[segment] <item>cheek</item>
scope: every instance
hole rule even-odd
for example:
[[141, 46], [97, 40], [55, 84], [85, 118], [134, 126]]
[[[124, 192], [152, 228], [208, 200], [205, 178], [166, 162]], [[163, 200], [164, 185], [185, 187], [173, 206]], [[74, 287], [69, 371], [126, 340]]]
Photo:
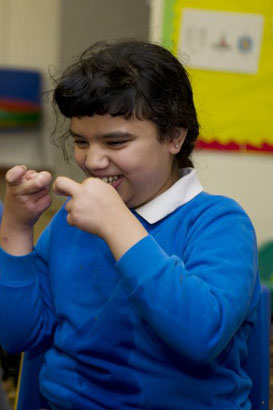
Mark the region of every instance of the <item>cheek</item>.
[[82, 167], [83, 165], [84, 167], [85, 159], [85, 158], [82, 152], [79, 152], [79, 151], [75, 149], [74, 152], [74, 159], [77, 164]]
[[118, 169], [123, 173], [128, 175], [134, 172], [135, 166], [134, 155], [128, 151], [124, 152], [120, 151], [122, 152], [117, 152], [112, 155], [109, 157], [110, 161], [111, 164]]
[[144, 147], [139, 147], [124, 151], [116, 152], [112, 158], [112, 162], [118, 167], [125, 176], [129, 178], [131, 183], [139, 183], [146, 182], [157, 177], [162, 171], [165, 168], [167, 160], [167, 154], [164, 153], [162, 149], [158, 149], [158, 146], [154, 146], [150, 147], [149, 145]]

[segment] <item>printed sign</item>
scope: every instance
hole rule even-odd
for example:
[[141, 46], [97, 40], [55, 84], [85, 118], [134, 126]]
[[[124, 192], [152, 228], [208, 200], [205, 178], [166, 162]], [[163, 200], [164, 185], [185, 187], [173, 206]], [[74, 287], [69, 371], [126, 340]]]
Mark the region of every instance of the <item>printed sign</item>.
[[246, 13], [220, 12], [207, 10], [192, 9], [183, 9], [179, 48], [182, 50], [184, 60], [189, 67], [202, 69], [232, 72], [250, 73], [255, 74], [258, 70], [264, 19], [262, 15]]

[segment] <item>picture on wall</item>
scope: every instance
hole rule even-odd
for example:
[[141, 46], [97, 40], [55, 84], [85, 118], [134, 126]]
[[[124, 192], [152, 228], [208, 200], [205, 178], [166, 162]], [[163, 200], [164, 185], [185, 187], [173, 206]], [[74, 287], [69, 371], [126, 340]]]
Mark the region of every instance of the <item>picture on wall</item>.
[[0, 132], [19, 132], [28, 129], [35, 129], [39, 128], [41, 120], [41, 74], [36, 71], [0, 68]]

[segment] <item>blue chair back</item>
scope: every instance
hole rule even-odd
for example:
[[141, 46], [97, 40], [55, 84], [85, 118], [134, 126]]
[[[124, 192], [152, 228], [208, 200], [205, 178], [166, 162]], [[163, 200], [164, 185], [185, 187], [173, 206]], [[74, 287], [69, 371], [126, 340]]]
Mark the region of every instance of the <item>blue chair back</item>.
[[250, 396], [251, 405], [253, 410], [269, 410], [269, 393], [270, 371], [270, 343], [271, 309], [271, 299], [270, 290], [265, 285], [261, 285], [261, 296], [257, 312], [257, 323], [255, 327], [251, 332], [248, 344], [248, 357], [245, 366], [247, 372], [251, 379], [253, 384]]
[[45, 341], [44, 343], [30, 351], [23, 354], [22, 358], [20, 371], [18, 383], [17, 388], [15, 404], [15, 410], [28, 410], [49, 409], [49, 405], [45, 398], [41, 395], [39, 387], [39, 375], [42, 365], [44, 359], [44, 355], [47, 350], [51, 345], [52, 341]]

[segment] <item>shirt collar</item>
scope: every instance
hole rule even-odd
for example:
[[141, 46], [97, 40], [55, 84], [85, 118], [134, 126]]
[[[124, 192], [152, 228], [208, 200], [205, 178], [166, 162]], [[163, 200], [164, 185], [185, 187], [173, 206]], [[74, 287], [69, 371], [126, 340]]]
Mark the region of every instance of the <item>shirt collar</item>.
[[191, 168], [184, 168], [181, 172], [181, 178], [167, 190], [158, 196], [147, 203], [135, 209], [135, 212], [145, 219], [148, 223], [152, 224], [157, 222], [173, 212], [179, 207], [183, 205], [191, 200], [201, 192], [204, 190], [197, 176], [195, 169]]

